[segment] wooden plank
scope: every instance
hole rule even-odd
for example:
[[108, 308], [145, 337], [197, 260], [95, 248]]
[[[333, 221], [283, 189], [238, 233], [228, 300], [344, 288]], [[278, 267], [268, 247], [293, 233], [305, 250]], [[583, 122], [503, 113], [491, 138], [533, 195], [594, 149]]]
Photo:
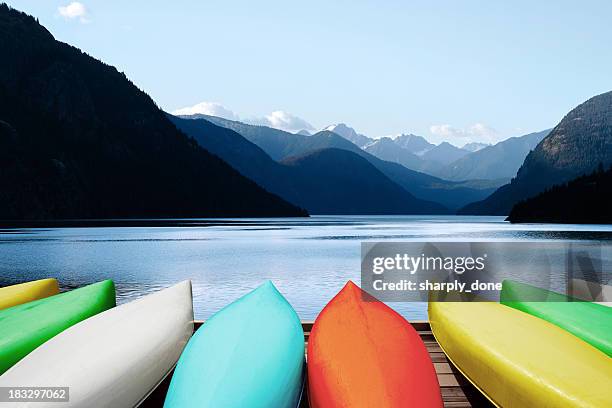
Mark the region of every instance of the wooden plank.
[[453, 373], [453, 369], [449, 363], [447, 362], [434, 362], [434, 364], [435, 370], [437, 374], [451, 374]]
[[441, 352], [437, 353], [429, 353], [433, 363], [446, 363], [449, 361], [448, 360], [445, 354]]
[[454, 373], [450, 373], [446, 374], [438, 374], [438, 380], [441, 387], [457, 387], [469, 384], [468, 380], [460, 376], [458, 376]]

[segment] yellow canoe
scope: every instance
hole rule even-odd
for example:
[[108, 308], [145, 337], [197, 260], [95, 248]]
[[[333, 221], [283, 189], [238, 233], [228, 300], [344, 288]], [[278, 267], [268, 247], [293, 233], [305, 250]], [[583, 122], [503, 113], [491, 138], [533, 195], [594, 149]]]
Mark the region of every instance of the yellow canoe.
[[600, 351], [569, 333], [543, 320], [512, 308], [493, 302], [463, 303], [450, 302], [429, 302], [429, 318], [433, 334], [443, 350], [460, 371], [496, 405], [503, 408], [519, 407], [612, 407], [612, 359]]
[[48, 278], [24, 283], [0, 288], [0, 310], [2, 310], [13, 306], [48, 297], [59, 293], [59, 287], [56, 279]]

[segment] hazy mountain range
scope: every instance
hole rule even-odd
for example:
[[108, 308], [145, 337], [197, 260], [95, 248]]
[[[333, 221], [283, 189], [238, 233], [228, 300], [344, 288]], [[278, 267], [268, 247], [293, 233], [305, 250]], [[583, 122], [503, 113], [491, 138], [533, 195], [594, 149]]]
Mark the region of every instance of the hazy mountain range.
[[[383, 174], [405, 190], [419, 199], [438, 203], [450, 210], [455, 210], [466, 204], [487, 196], [499, 185], [494, 182], [484, 180], [457, 182], [445, 180], [423, 173], [412, 170], [397, 163], [381, 159], [360, 148], [351, 142], [335, 133], [327, 130], [322, 131], [310, 136], [293, 134], [264, 126], [256, 126], [222, 118], [204, 115], [191, 115], [183, 118], [196, 119], [205, 119], [217, 125], [233, 130], [262, 149], [275, 161], [281, 161], [294, 156], [301, 156], [318, 150], [332, 148], [346, 150], [364, 158]], [[225, 160], [231, 163], [231, 157], [224, 157]], [[213, 148], [202, 143], [205, 148]]]
[[491, 180], [493, 185], [500, 186], [506, 183], [513, 177], [529, 152], [543, 139], [550, 130], [510, 138], [493, 145], [476, 142], [468, 143], [460, 148], [446, 142], [436, 145], [427, 141], [424, 137], [412, 134], [404, 134], [394, 137], [370, 138], [357, 132], [346, 124], [341, 123], [326, 127], [325, 130], [332, 131], [360, 147], [365, 151], [383, 160], [394, 162], [403, 165], [409, 169], [421, 172], [444, 179], [457, 181], [476, 180]]
[[533, 133], [518, 137], [513, 137], [505, 140], [494, 145], [488, 146], [464, 156], [449, 164], [434, 173], [440, 177], [452, 180], [487, 179], [504, 179], [508, 180], [516, 175], [525, 158], [531, 150], [535, 148], [538, 144], [550, 131], [550, 129], [539, 132]]
[[[199, 145], [227, 162], [247, 177], [255, 181], [267, 190], [279, 195], [312, 213], [321, 214], [407, 214], [449, 213], [448, 209], [439, 204], [418, 199], [389, 179], [364, 158], [347, 150], [333, 148], [333, 141], [329, 141], [326, 133], [308, 136], [307, 140], [312, 141], [312, 149], [300, 143], [294, 143], [277, 151], [283, 151], [283, 156], [277, 155], [275, 160], [266, 151], [230, 128], [222, 128], [203, 118], [185, 119], [167, 115], [178, 128], [196, 140]], [[292, 141], [296, 135], [280, 131], [274, 133], [271, 128], [241, 124], [245, 129], [270, 131], [269, 137], [288, 137], [280, 141]], [[337, 135], [331, 134], [342, 143], [351, 144]], [[273, 145], [278, 146], [280, 142]]]

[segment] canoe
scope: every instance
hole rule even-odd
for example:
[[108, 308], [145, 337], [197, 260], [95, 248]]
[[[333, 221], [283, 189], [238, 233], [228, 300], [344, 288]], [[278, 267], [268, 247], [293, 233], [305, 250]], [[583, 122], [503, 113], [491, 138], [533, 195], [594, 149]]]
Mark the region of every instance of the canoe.
[[59, 293], [59, 289], [58, 282], [54, 279], [50, 278], [48, 279], [43, 279], [0, 288], [0, 310], [55, 295]]
[[0, 311], [0, 375], [36, 348], [51, 338], [73, 325], [96, 314], [115, 306], [115, 293], [113, 281], [107, 280], [74, 290], [13, 307]]
[[612, 359], [573, 335], [550, 323], [512, 308], [493, 302], [464, 303], [454, 302], [429, 302], [429, 318], [432, 331], [439, 345], [457, 368], [496, 405], [505, 408], [520, 407], [611, 407]]
[[164, 407], [169, 408], [211, 407], [238, 408], [294, 408], [298, 406], [303, 382], [304, 336], [300, 320], [293, 309], [269, 280], [253, 291], [227, 306], [215, 314], [198, 329], [183, 351], [171, 380]]
[[582, 300], [591, 301], [608, 307], [612, 307], [612, 285], [610, 285], [573, 278], [568, 284], [568, 289], [571, 296]]
[[500, 299], [501, 303], [505, 305], [527, 313], [547, 321], [571, 333], [577, 337], [585, 341], [612, 358], [612, 308], [588, 302], [580, 301], [561, 294], [542, 289], [537, 287], [505, 279], [502, 284]]
[[[69, 402], [59, 403], [63, 407], [135, 407], [160, 383], [173, 368], [193, 332], [193, 312], [190, 280], [106, 311], [81, 322], [62, 332], [39, 347], [0, 377], [0, 386], [69, 387]], [[32, 402], [32, 407], [58, 407], [58, 402], [37, 402]]]
[[442, 407], [443, 403], [435, 370], [426, 348], [417, 332], [405, 319], [383, 303], [368, 295], [350, 280], [345, 286], [325, 307], [316, 319], [311, 332], [308, 345], [308, 386], [311, 408], [344, 407], [378, 407], [382, 408], [401, 407]]

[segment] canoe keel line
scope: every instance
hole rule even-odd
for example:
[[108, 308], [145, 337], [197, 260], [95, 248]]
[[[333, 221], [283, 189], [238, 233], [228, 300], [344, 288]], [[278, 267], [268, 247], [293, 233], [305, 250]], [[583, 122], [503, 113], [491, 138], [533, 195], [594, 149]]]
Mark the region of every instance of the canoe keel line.
[[169, 408], [213, 407], [236, 408], [294, 408], [298, 406], [304, 380], [304, 336], [299, 318], [293, 309], [269, 280], [253, 291], [227, 306], [218, 312], [196, 331], [183, 352], [171, 380], [164, 407]]
[[315, 321], [308, 346], [308, 379], [310, 404], [312, 408], [326, 408], [343, 407], [366, 408], [371, 407], [390, 408], [409, 407], [438, 408], [443, 406], [440, 389], [432, 361], [424, 344], [415, 330], [405, 319], [383, 303], [368, 295], [350, 281], [326, 306]]

